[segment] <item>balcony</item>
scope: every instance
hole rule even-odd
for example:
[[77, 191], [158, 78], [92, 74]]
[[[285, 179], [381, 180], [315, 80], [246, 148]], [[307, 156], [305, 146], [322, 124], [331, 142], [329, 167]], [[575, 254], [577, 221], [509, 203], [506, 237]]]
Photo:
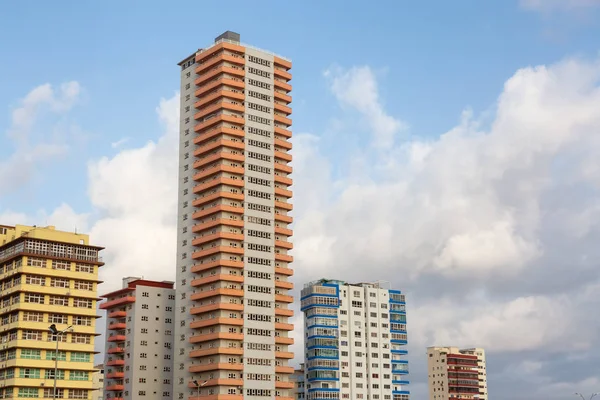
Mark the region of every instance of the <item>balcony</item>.
[[124, 389], [124, 385], [121, 385], [117, 384], [115, 385], [110, 385], [106, 387], [106, 390], [109, 391], [123, 391]]
[[125, 360], [121, 359], [116, 359], [118, 360], [112, 360], [107, 362], [106, 365], [109, 366], [124, 366], [125, 364]]
[[126, 323], [118, 322], [119, 323], [115, 323], [109, 324], [108, 329], [111, 330], [122, 330], [126, 328]]
[[108, 318], [123, 318], [127, 316], [127, 313], [128, 312], [119, 310], [120, 311], [115, 311], [111, 312], [108, 314]]
[[120, 298], [111, 300], [105, 302], [100, 305], [100, 309], [109, 309], [114, 307], [132, 303], [136, 302], [135, 301], [135, 297], [133, 296], [125, 296]]
[[117, 354], [124, 353], [124, 348], [122, 347], [111, 347], [107, 349], [107, 353], [110, 354]]
[[108, 373], [106, 376], [107, 379], [120, 379], [124, 378], [124, 372], [111, 372], [113, 373]]
[[122, 342], [126, 340], [126, 336], [124, 335], [110, 335], [107, 339], [107, 341], [112, 342]]

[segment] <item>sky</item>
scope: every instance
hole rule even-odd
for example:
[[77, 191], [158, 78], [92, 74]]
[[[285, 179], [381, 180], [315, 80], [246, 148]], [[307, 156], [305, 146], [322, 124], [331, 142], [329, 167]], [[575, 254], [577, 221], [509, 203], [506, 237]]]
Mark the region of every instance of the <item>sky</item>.
[[[411, 391], [413, 400], [427, 398], [425, 348], [434, 344], [486, 348], [489, 393], [493, 400], [562, 399], [600, 391], [600, 295], [600, 157], [600, 0], [379, 1], [227, 2], [170, 1], [100, 2], [1, 2], [0, 16], [0, 223], [52, 224], [64, 230], [90, 233], [93, 244], [105, 246], [101, 293], [119, 288], [124, 272], [149, 279], [174, 279], [177, 190], [178, 62], [228, 29], [241, 33], [242, 41], [293, 59], [294, 275], [297, 293], [305, 282], [323, 277], [362, 281], [384, 280], [407, 294]], [[296, 311], [296, 364], [302, 357], [301, 313]]]

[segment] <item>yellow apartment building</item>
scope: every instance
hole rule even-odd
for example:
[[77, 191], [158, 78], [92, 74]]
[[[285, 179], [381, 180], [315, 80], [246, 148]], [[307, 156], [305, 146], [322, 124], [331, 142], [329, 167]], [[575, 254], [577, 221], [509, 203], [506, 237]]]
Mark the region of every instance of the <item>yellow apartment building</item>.
[[[14, 226], [0, 225], [0, 340], [0, 398], [54, 399], [55, 361], [57, 366], [56, 381], [56, 399], [93, 399], [94, 345], [96, 335], [98, 268], [104, 264], [98, 254], [103, 248], [90, 245], [88, 235], [58, 231], [52, 226], [42, 227], [18, 225]], [[51, 325], [60, 333], [54, 335], [50, 330]]]

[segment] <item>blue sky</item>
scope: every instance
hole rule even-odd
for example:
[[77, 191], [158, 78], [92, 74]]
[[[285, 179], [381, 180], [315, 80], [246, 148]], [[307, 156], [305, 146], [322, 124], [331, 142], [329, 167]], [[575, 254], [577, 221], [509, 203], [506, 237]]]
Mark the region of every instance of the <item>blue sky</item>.
[[[93, 242], [105, 246], [102, 293], [119, 287], [123, 271], [153, 279], [172, 279], [174, 270], [179, 70], [176, 63], [227, 30], [240, 32], [242, 41], [293, 59], [294, 250], [297, 287], [327, 272], [327, 277], [363, 281], [383, 278], [408, 294], [412, 398], [426, 398], [424, 347], [438, 343], [487, 348], [490, 393], [494, 399], [555, 399], [600, 389], [600, 322], [596, 319], [600, 286], [600, 185], [600, 45], [600, 2], [596, 0], [443, 0], [423, 2], [394, 1], [252, 2], [144, 1], [64, 2], [4, 2], [0, 7], [0, 77], [0, 223], [56, 224], [59, 228], [89, 231]], [[301, 354], [302, 332], [296, 328], [296, 355]], [[294, 321], [299, 328], [301, 316], [298, 310]]]
[[[42, 2], [33, 7], [27, 1], [2, 5], [0, 20], [4, 59], [0, 67], [3, 80], [0, 101], [5, 106], [0, 122], [0, 130], [7, 131], [11, 110], [27, 92], [37, 85], [77, 80], [85, 91], [84, 104], [77, 107], [69, 117], [89, 135], [89, 139], [62, 162], [78, 180], [84, 179], [85, 169], [75, 168], [89, 158], [112, 154], [110, 144], [124, 137], [131, 137], [130, 144], [138, 144], [157, 137], [160, 133], [153, 114], [158, 98], [171, 96], [178, 87], [177, 62], [196, 48], [208, 45], [217, 34], [228, 29], [240, 31], [243, 41], [284, 54], [294, 60], [295, 131], [320, 134], [337, 108], [327, 91], [321, 72], [333, 65], [370, 65], [381, 77], [381, 95], [389, 109], [400, 110], [399, 116], [410, 124], [410, 135], [433, 136], [450, 129], [465, 106], [481, 112], [492, 105], [505, 80], [518, 68], [556, 61], [565, 55], [593, 55], [597, 52], [595, 38], [600, 32], [598, 24], [580, 23], [581, 17], [567, 22], [556, 22], [557, 18], [521, 9], [515, 2], [495, 0], [487, 2], [465, 1], [404, 2], [384, 1], [373, 7], [361, 2], [324, 2], [318, 5], [295, 1], [284, 6], [275, 2], [230, 2], [225, 13], [218, 4], [181, 1], [174, 4], [162, 2]], [[2, 200], [1, 206], [28, 211], [41, 207], [51, 208], [63, 199], [58, 198], [24, 202], [21, 195]], [[86, 208], [86, 198], [80, 189], [70, 184], [58, 187], [68, 194], [73, 207]], [[48, 175], [34, 193], [24, 192], [36, 196], [42, 188], [57, 187]], [[11, 145], [2, 144], [0, 154], [6, 155]], [[56, 164], [46, 173], [58, 173]]]

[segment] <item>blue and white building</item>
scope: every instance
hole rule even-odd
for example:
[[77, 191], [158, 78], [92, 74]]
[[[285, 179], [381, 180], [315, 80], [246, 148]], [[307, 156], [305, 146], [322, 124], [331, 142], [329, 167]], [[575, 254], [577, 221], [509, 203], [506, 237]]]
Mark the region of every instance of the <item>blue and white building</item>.
[[301, 294], [301, 309], [304, 313], [305, 335], [305, 395], [308, 400], [342, 399], [387, 400], [409, 400], [408, 380], [407, 341], [405, 297], [399, 290], [391, 290], [382, 283], [367, 283], [351, 284], [336, 280], [321, 279], [305, 285]]

